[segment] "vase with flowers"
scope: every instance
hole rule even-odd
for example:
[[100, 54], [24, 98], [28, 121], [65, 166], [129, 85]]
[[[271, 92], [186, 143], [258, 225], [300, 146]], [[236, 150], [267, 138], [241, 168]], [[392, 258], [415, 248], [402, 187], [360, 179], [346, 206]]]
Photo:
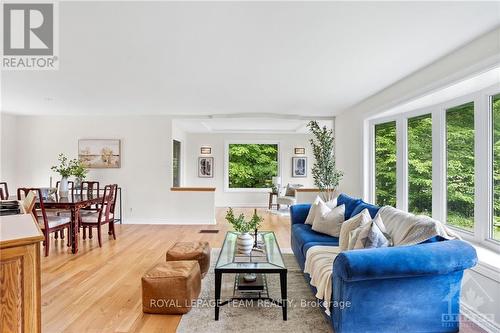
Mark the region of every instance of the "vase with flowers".
[[258, 216], [256, 208], [251, 219], [246, 221], [244, 214], [240, 214], [239, 216], [235, 216], [232, 208], [229, 208], [226, 214], [226, 219], [233, 227], [233, 229], [239, 233], [236, 244], [239, 253], [249, 255], [253, 249], [254, 243], [254, 237], [249, 233], [258, 229], [263, 219], [262, 217]]
[[61, 153], [58, 157], [59, 165], [53, 166], [52, 165], [51, 170], [59, 174], [61, 177], [58, 190], [59, 192], [59, 196], [64, 198], [67, 197], [69, 192], [68, 187], [68, 178], [73, 175], [74, 166], [76, 160], [69, 160], [67, 156]]

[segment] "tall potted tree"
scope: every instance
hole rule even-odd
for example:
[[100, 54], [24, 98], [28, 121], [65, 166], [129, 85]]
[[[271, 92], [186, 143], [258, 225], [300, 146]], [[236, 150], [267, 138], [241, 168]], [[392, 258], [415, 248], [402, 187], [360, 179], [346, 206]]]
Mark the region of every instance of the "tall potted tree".
[[327, 129], [327, 126], [320, 127], [316, 121], [310, 121], [307, 125], [313, 137], [310, 141], [315, 159], [312, 169], [312, 173], [315, 185], [318, 187], [324, 199], [328, 201], [332, 199], [343, 175], [342, 171], [336, 169], [334, 150], [334, 134], [332, 129]]

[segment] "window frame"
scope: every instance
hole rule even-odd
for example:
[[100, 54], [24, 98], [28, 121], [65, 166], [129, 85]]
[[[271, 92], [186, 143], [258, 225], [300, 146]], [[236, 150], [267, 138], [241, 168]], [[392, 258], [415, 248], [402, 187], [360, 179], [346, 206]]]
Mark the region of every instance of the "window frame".
[[278, 146], [278, 172], [277, 176], [281, 177], [282, 173], [282, 156], [281, 141], [273, 140], [228, 140], [224, 142], [224, 192], [257, 193], [262, 193], [269, 192], [271, 188], [229, 188], [229, 144], [273, 144]]
[[364, 194], [371, 203], [375, 201], [375, 125], [396, 120], [397, 158], [396, 177], [397, 181], [396, 192], [396, 208], [408, 211], [408, 192], [409, 188], [408, 179], [408, 118], [431, 114], [432, 122], [432, 217], [447, 224], [447, 195], [446, 110], [470, 102], [474, 102], [474, 153], [475, 157], [474, 170], [474, 225], [473, 232], [447, 225], [464, 239], [488, 248], [496, 252], [500, 252], [500, 241], [492, 239], [493, 213], [493, 180], [492, 127], [493, 123], [491, 103], [491, 97], [500, 94], [500, 83], [428, 107], [373, 119], [366, 119], [368, 139], [364, 142], [369, 146], [365, 151], [368, 155], [365, 167], [369, 169], [364, 173], [366, 178]]

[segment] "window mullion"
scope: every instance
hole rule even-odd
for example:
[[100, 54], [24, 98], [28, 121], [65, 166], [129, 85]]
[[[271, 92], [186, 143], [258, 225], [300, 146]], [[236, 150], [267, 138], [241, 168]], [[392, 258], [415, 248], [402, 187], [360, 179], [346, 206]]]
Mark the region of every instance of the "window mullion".
[[396, 203], [397, 208], [404, 211], [408, 211], [408, 165], [407, 124], [407, 118], [402, 117], [397, 120], [396, 125], [396, 143], [397, 147], [396, 154], [396, 198], [397, 196]]
[[492, 134], [492, 119], [489, 104], [489, 96], [478, 96], [475, 100], [475, 196], [474, 217], [475, 215], [474, 232], [474, 241], [481, 242], [489, 238], [489, 234], [492, 217], [492, 161]]
[[446, 207], [447, 203], [446, 180], [446, 119], [445, 114], [446, 110], [443, 108], [432, 111], [432, 143], [433, 147], [432, 152], [432, 164], [433, 162], [432, 179], [433, 192], [432, 199], [432, 217], [446, 224]]

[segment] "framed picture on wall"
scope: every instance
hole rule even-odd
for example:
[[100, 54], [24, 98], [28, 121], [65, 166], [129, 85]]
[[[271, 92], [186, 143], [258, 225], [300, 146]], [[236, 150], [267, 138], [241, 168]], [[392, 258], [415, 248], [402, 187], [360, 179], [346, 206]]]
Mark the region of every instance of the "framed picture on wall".
[[78, 158], [87, 168], [120, 168], [121, 164], [121, 145], [119, 139], [80, 139], [78, 143]]
[[301, 177], [307, 177], [307, 157], [292, 157], [292, 177], [298, 178]]
[[198, 162], [198, 177], [203, 178], [213, 178], [214, 166], [214, 158], [212, 157], [199, 157]]

